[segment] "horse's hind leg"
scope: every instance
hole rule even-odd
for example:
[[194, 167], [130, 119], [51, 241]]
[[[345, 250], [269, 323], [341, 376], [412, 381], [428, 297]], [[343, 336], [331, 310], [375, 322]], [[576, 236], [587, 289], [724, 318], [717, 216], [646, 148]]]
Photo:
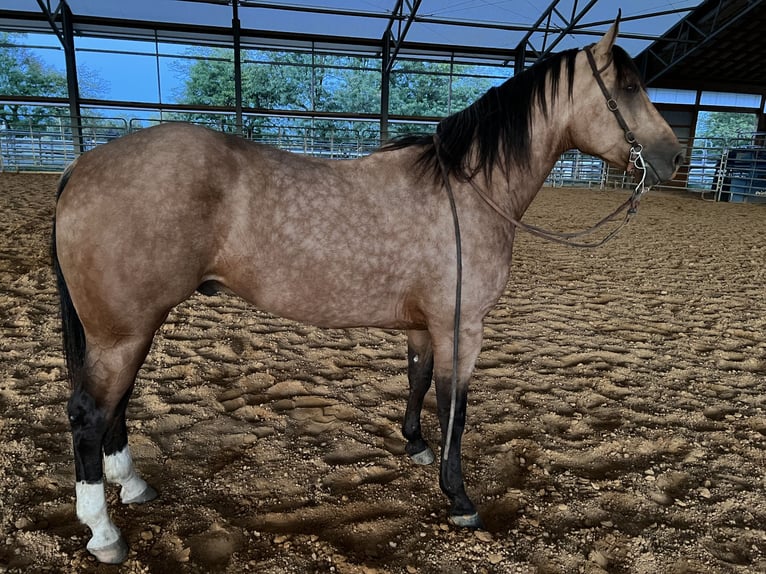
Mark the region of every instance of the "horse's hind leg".
[[410, 389], [402, 431], [403, 435], [407, 440], [406, 451], [413, 461], [418, 464], [431, 464], [434, 460], [434, 453], [423, 438], [421, 430], [421, 414], [424, 398], [431, 385], [434, 361], [430, 335], [427, 331], [408, 331], [408, 377]]
[[78, 518], [91, 529], [92, 536], [87, 545], [88, 550], [101, 562], [120, 563], [127, 557], [127, 546], [120, 533], [109, 517], [106, 503], [103, 479], [104, 473], [103, 455], [105, 446], [110, 449], [124, 442], [123, 448], [109, 455], [117, 458], [107, 459], [107, 467], [114, 478], [124, 482], [130, 494], [144, 482], [136, 476], [129, 461], [129, 453], [126, 461], [127, 437], [124, 426], [124, 411], [136, 374], [148, 351], [151, 337], [115, 339], [106, 343], [87, 339], [83, 381], [78, 381], [68, 404], [68, 409], [74, 445], [76, 480], [76, 510]]

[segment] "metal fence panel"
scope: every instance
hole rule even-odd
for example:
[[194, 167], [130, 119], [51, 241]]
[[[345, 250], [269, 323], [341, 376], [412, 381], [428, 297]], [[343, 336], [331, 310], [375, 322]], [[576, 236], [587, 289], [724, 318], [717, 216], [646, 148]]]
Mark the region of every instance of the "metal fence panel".
[[[766, 203], [766, 148], [758, 136], [732, 141], [706, 139], [686, 142], [686, 159], [673, 180], [656, 188], [700, 193], [703, 198], [719, 201]], [[248, 139], [302, 154], [335, 159], [354, 158], [369, 154], [380, 145], [379, 134], [369, 129], [360, 129], [274, 125], [265, 124], [258, 127], [258, 133], [248, 134]], [[53, 126], [42, 129], [0, 128], [0, 171], [60, 171], [77, 156], [67, 118], [61, 118]], [[635, 185], [633, 178], [622, 170], [607, 166], [602, 160], [575, 150], [563, 153], [546, 179], [546, 184], [554, 187], [573, 186], [628, 189]], [[100, 118], [83, 118], [83, 147], [87, 150], [154, 123], [159, 120], [133, 120]]]

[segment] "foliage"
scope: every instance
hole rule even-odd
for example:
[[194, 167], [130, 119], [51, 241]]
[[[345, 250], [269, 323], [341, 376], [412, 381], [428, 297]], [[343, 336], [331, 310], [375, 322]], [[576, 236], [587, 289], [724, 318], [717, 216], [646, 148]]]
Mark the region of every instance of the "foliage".
[[[246, 112], [259, 112], [263, 115], [246, 114], [243, 119], [246, 132], [256, 135], [277, 130], [291, 129], [296, 133], [311, 129], [313, 137], [329, 137], [332, 131], [360, 136], [370, 132], [371, 123], [339, 120], [312, 121], [270, 115], [269, 110], [304, 112], [329, 112], [376, 115], [380, 113], [380, 60], [340, 55], [253, 50], [242, 52], [242, 104]], [[466, 106], [492, 85], [491, 79], [460, 76], [453, 79], [450, 87], [450, 64], [403, 60], [391, 74], [389, 114], [432, 119], [445, 116]], [[233, 108], [235, 100], [233, 50], [208, 48], [194, 50], [191, 58], [176, 66], [176, 73], [186, 79], [178, 99], [185, 104]], [[178, 115], [179, 119], [207, 123], [211, 121], [210, 114], [187, 113]], [[234, 128], [232, 118], [218, 118], [214, 121], [219, 127]], [[412, 124], [398, 131], [408, 131], [424, 127]]]
[[698, 138], [707, 139], [709, 144], [715, 147], [726, 147], [742, 143], [743, 139], [748, 140], [757, 129], [757, 119], [755, 114], [749, 113], [727, 112], [700, 112], [696, 134]]
[[[340, 112], [351, 110], [362, 113], [379, 113], [379, 72], [370, 69], [376, 62], [367, 59], [325, 55], [313, 55], [299, 52], [275, 52], [254, 50], [242, 52], [242, 104], [247, 113], [244, 118], [244, 130], [254, 135], [277, 128], [317, 129], [317, 122], [305, 121], [269, 115], [270, 110], [305, 112], [317, 111]], [[194, 57], [176, 65], [176, 73], [185, 79], [181, 93], [177, 94], [179, 101], [189, 105], [212, 106], [232, 109], [235, 104], [235, 93], [233, 51], [229, 49], [209, 48], [195, 50], [189, 54]], [[219, 127], [234, 129], [232, 117], [221, 118], [199, 113], [177, 114], [176, 118], [203, 123], [214, 123]], [[327, 126], [323, 125], [320, 131], [327, 131]]]
[[[29, 50], [17, 43], [23, 36], [15, 34], [0, 33], [0, 93], [18, 96], [42, 96], [67, 97], [66, 76], [47, 65]], [[52, 116], [57, 116], [61, 113], [59, 108], [34, 106], [22, 104], [3, 104], [0, 110], [0, 119], [8, 126], [32, 125], [36, 126], [49, 125], [53, 122]]]
[[[66, 74], [45, 62], [31, 50], [23, 45], [25, 35], [0, 32], [0, 94], [13, 96], [54, 97], [67, 98], [68, 94]], [[13, 128], [30, 128], [43, 129], [47, 127], [60, 127], [60, 118], [68, 115], [68, 108], [61, 106], [43, 106], [18, 103], [16, 104], [4, 103], [0, 109], [0, 121]], [[78, 71], [81, 94], [87, 97], [97, 97], [107, 93], [107, 86], [97, 74], [82, 68]], [[90, 123], [99, 123], [99, 119], [95, 118]]]

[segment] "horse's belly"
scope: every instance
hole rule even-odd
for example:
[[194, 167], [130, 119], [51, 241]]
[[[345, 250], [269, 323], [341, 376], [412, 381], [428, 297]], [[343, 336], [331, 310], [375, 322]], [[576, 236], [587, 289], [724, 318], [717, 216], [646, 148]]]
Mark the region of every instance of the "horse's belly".
[[289, 283], [271, 280], [267, 277], [248, 285], [244, 285], [223, 281], [227, 288], [263, 311], [289, 319], [328, 328], [369, 327], [400, 329], [424, 328], [426, 319], [404, 290], [381, 288], [372, 284], [364, 288], [361, 284], [340, 286], [335, 282], [312, 280]]

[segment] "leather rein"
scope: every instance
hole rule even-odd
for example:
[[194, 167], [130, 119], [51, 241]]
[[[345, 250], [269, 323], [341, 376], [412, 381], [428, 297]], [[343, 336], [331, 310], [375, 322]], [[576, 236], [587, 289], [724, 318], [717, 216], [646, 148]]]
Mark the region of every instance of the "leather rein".
[[[613, 113], [624, 132], [626, 141], [631, 145], [629, 162], [642, 171], [642, 177], [630, 197], [614, 211], [588, 229], [577, 232], [564, 233], [547, 230], [524, 223], [511, 216], [469, 177], [465, 179], [488, 206], [504, 219], [516, 227], [547, 240], [575, 247], [590, 248], [599, 247], [614, 237], [622, 227], [628, 223], [632, 215], [636, 213], [641, 196], [646, 192], [645, 181], [647, 167], [642, 154], [643, 146], [638, 143], [619, 109], [618, 104], [605, 85], [601, 75], [612, 63], [611, 58], [603, 68], [598, 69], [589, 47], [585, 47], [585, 51], [594, 76], [605, 98], [608, 109]], [[462, 278], [462, 248], [458, 213], [448, 171], [441, 157], [441, 141], [438, 134], [434, 134], [433, 139], [436, 158], [439, 165], [450, 205], [454, 227], [456, 251], [456, 281], [453, 332], [452, 372], [450, 394], [450, 407], [442, 454], [443, 464], [449, 460], [456, 411], [461, 308]], [[616, 220], [618, 214], [626, 209], [625, 217], [616, 228], [600, 240], [592, 243], [577, 242], [572, 240], [589, 234], [609, 222]]]
[[[606, 86], [602, 78], [602, 73], [613, 63], [611, 58], [602, 68], [598, 68], [589, 46], [584, 49], [595, 79], [605, 98], [607, 107], [612, 112], [623, 131], [626, 141], [631, 145], [629, 162], [642, 172], [642, 177], [629, 198], [608, 215], [587, 229], [574, 232], [558, 232], [525, 223], [511, 216], [479, 186], [470, 177], [466, 179], [477, 194], [492, 210], [514, 226], [546, 240], [575, 247], [586, 248], [596, 248], [611, 240], [630, 220], [637, 211], [641, 197], [647, 190], [645, 183], [647, 164], [642, 155], [643, 146], [639, 143], [623, 116], [616, 101]], [[606, 224], [617, 220], [617, 216], [626, 209], [626, 213], [619, 225], [600, 240], [593, 242], [573, 241], [579, 238], [589, 235]], [[436, 133], [433, 138], [436, 156], [442, 172], [442, 177], [452, 205], [454, 199], [448, 173], [440, 155], [441, 143], [440, 139]]]

